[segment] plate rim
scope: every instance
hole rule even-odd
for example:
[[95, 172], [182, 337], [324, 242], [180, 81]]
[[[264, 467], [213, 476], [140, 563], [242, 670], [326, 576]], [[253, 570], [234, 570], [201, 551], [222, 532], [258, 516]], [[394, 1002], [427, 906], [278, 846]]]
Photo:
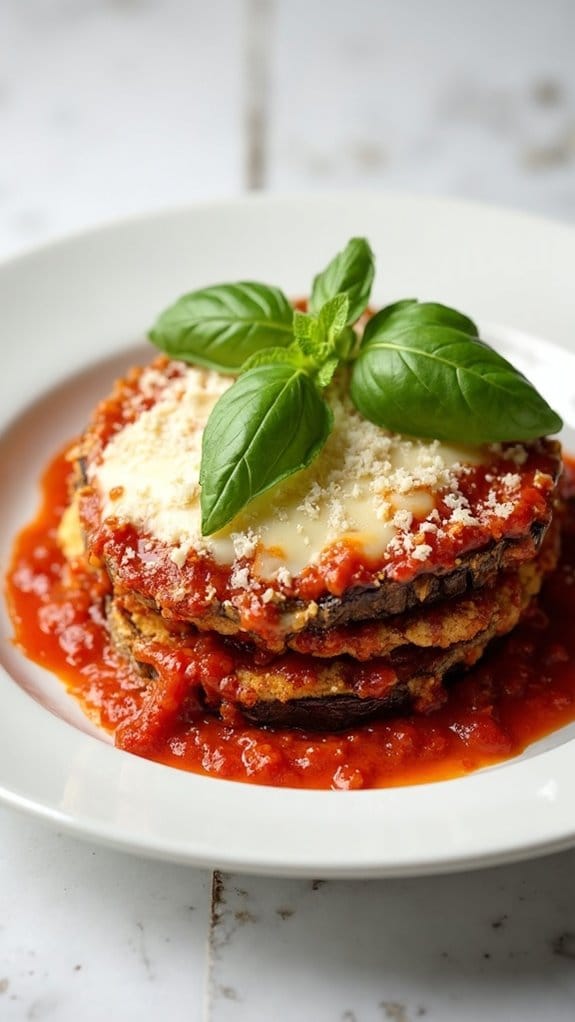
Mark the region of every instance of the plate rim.
[[166, 218], [184, 216], [198, 212], [206, 212], [247, 205], [257, 206], [273, 205], [339, 203], [349, 204], [354, 202], [377, 203], [384, 201], [407, 203], [429, 207], [433, 205], [470, 212], [483, 212], [545, 228], [552, 228], [571, 236], [575, 230], [575, 223], [568, 223], [555, 216], [479, 198], [452, 196], [434, 192], [426, 193], [404, 189], [341, 188], [316, 191], [311, 189], [271, 191], [254, 190], [226, 196], [197, 199], [102, 217], [96, 222], [58, 231], [43, 240], [27, 244], [11, 253], [0, 255], [0, 269], [46, 254], [52, 250], [124, 228], [136, 227], [144, 222], [160, 221]]
[[[141, 832], [128, 822], [120, 824], [117, 819], [100, 820], [41, 800], [0, 779], [0, 802], [39, 817], [76, 836], [154, 858], [162, 858], [204, 867], [240, 870], [268, 875], [351, 877], [423, 875], [476, 868], [549, 853], [575, 844], [575, 813], [549, 825], [549, 814], [539, 837], [529, 842], [520, 837], [500, 842], [499, 847], [468, 849], [453, 855], [396, 858], [398, 853], [381, 853], [378, 861], [341, 861], [311, 853], [298, 859], [277, 851], [274, 857], [230, 850], [218, 857], [216, 848], [209, 853], [199, 845], [180, 847], [173, 837], [166, 841], [152, 831]], [[493, 216], [530, 224], [535, 231], [550, 227], [563, 232], [575, 251], [575, 230], [571, 226], [539, 216], [482, 202], [391, 192], [362, 192], [340, 191], [323, 194], [306, 193], [279, 195], [263, 193], [173, 207], [117, 218], [55, 238], [0, 261], [0, 279], [8, 267], [25, 275], [30, 259], [50, 260], [55, 250], [61, 253], [68, 247], [89, 244], [95, 235], [106, 236], [112, 245], [116, 231], [133, 230], [152, 221], [157, 227], [181, 216], [209, 215], [210, 211], [289, 206], [301, 203], [306, 205], [341, 204], [350, 207], [357, 203], [377, 204], [414, 203], [421, 209], [452, 210], [480, 215], [487, 209]], [[468, 791], [477, 788], [477, 779], [489, 776], [485, 771], [458, 779], [407, 788], [379, 789], [357, 792], [302, 792], [297, 789], [270, 789], [181, 773], [196, 780], [190, 786], [207, 785], [230, 786], [253, 792], [275, 792], [278, 800], [288, 803], [295, 797], [312, 805], [319, 800], [350, 800], [349, 805], [383, 799], [381, 793], [432, 789], [441, 798], [441, 787], [468, 783]], [[91, 743], [87, 759], [95, 770], [102, 770], [108, 784], [121, 782], [126, 771], [116, 762], [104, 762], [109, 755], [123, 758], [128, 756], [83, 733], [80, 744]], [[574, 741], [527, 761], [509, 760], [501, 769], [509, 771], [545, 757], [547, 765], [557, 771], [568, 749], [572, 766], [575, 761]], [[171, 768], [128, 757], [141, 765], [126, 772], [148, 776], [149, 769], [179, 774]], [[550, 809], [566, 796], [550, 789], [542, 793], [539, 805]], [[0, 690], [6, 700], [7, 682], [28, 700], [29, 696], [1, 668]], [[65, 754], [78, 754], [78, 731], [70, 742], [57, 735]], [[49, 714], [49, 719], [58, 724], [56, 729], [48, 727], [54, 735], [60, 726], [72, 731], [71, 726]], [[554, 779], [542, 775], [538, 782], [544, 787]], [[94, 352], [88, 352], [86, 366], [94, 360]], [[239, 801], [253, 802], [254, 794], [246, 799], [240, 794]], [[290, 792], [290, 799], [277, 792]], [[0, 723], [0, 737], [6, 727]], [[267, 794], [260, 802], [270, 802]], [[134, 341], [126, 338], [126, 347]]]

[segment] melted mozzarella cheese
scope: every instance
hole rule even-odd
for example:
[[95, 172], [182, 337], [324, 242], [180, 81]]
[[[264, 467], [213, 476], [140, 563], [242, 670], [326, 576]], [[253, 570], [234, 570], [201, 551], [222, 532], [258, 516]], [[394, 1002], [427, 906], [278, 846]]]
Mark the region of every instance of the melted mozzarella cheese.
[[[173, 561], [182, 566], [190, 549], [210, 553], [218, 563], [229, 564], [241, 557], [254, 558], [252, 573], [259, 577], [289, 582], [289, 576], [298, 574], [336, 541], [348, 540], [369, 558], [382, 556], [389, 544], [408, 528], [414, 515], [420, 520], [433, 510], [435, 492], [452, 484], [461, 465], [481, 462], [480, 450], [393, 435], [362, 418], [336, 384], [327, 392], [334, 415], [334, 428], [326, 444], [312, 465], [251, 502], [229, 526], [209, 538], [201, 536], [199, 471], [203, 430], [214, 404], [233, 381], [212, 372], [186, 366], [182, 376], [168, 382], [155, 404], [114, 435], [104, 450], [101, 462], [90, 467], [89, 480], [101, 494], [104, 515], [130, 522], [171, 546]], [[151, 368], [141, 376], [140, 389], [146, 394], [150, 382], [146, 375], [157, 372]]]

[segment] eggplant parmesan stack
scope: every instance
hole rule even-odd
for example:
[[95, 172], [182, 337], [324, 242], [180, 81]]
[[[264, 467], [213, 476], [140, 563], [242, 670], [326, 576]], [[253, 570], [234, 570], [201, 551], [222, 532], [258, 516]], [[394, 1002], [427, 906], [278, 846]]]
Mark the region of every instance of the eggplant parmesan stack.
[[347, 380], [340, 374], [326, 393], [334, 415], [333, 431], [314, 463], [251, 502], [226, 528], [208, 538], [201, 535], [199, 474], [203, 429], [214, 403], [232, 382], [232, 378], [161, 357], [147, 368], [133, 370], [98, 408], [73, 456], [76, 464], [75, 493], [60, 530], [62, 547], [71, 556], [77, 555], [78, 524], [89, 564], [109, 578], [106, 617], [115, 648], [139, 671], [146, 694], [139, 718], [122, 726], [121, 744], [132, 745], [138, 734], [152, 742], [159, 721], [208, 709], [233, 722], [239, 712], [253, 722], [332, 730], [397, 707], [424, 713], [443, 702], [449, 681], [480, 658], [494, 640], [510, 631], [525, 613], [558, 555], [558, 528], [552, 520], [561, 461], [559, 444], [549, 440], [467, 447], [391, 434], [360, 416], [347, 395]]

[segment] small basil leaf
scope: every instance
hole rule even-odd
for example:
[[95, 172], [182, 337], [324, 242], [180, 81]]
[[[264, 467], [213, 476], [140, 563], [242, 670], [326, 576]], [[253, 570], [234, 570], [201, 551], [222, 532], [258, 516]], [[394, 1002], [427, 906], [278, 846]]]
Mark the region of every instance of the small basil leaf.
[[317, 317], [319, 332], [323, 342], [331, 352], [335, 349], [335, 343], [347, 325], [349, 309], [349, 298], [347, 294], [340, 293], [327, 301], [320, 309]]
[[318, 386], [323, 389], [329, 385], [339, 364], [339, 359], [337, 356], [333, 356], [325, 361], [318, 370], [315, 379]]
[[204, 430], [200, 479], [201, 484], [202, 534], [208, 535], [222, 529], [254, 498], [292, 474], [308, 466], [324, 445], [332, 426], [331, 410], [308, 375], [293, 366], [278, 363], [249, 369], [222, 395], [214, 407]]
[[294, 337], [298, 340], [304, 340], [308, 339], [312, 336], [315, 322], [315, 317], [308, 313], [294, 308], [293, 315], [293, 329]]
[[310, 314], [295, 310], [293, 320], [293, 330], [296, 343], [303, 354], [313, 359], [317, 354], [321, 344], [318, 338], [318, 323], [316, 318]]
[[411, 330], [419, 326], [430, 325], [439, 325], [459, 330], [473, 337], [478, 337], [478, 331], [476, 325], [466, 316], [454, 309], [437, 303], [421, 303], [414, 299], [406, 299], [385, 307], [372, 317], [367, 324], [363, 336], [362, 346], [369, 344], [372, 337], [376, 335], [380, 337], [391, 332], [395, 337], [403, 330]]
[[298, 348], [292, 344], [288, 348], [272, 347], [264, 348], [250, 356], [242, 366], [241, 371], [242, 374], [251, 369], [259, 366], [282, 363], [300, 367], [304, 361]]
[[310, 312], [317, 314], [327, 301], [339, 294], [344, 293], [348, 296], [349, 306], [345, 325], [353, 324], [360, 317], [367, 307], [375, 273], [374, 256], [366, 238], [352, 238], [347, 245], [314, 280], [310, 300]]
[[276, 288], [254, 282], [214, 285], [185, 295], [160, 315], [149, 336], [152, 342], [171, 357], [225, 372], [237, 371], [249, 356], [265, 346], [288, 346], [293, 339], [292, 328], [293, 309], [285, 295]]
[[305, 355], [315, 361], [316, 365], [321, 365], [325, 359], [332, 356], [336, 350], [336, 343], [346, 327], [346, 323], [349, 305], [349, 300], [347, 294], [339, 294], [328, 300], [321, 308], [317, 316], [295, 310], [293, 326], [296, 344]]
[[358, 410], [368, 419], [391, 430], [417, 436], [475, 444], [490, 442], [528, 440], [559, 431], [562, 425], [561, 419], [523, 376], [503, 358], [482, 341], [459, 330], [431, 323], [423, 326], [414, 325], [411, 331], [399, 330], [396, 334], [386, 326], [379, 334], [373, 332], [354, 365], [351, 382], [351, 397]]

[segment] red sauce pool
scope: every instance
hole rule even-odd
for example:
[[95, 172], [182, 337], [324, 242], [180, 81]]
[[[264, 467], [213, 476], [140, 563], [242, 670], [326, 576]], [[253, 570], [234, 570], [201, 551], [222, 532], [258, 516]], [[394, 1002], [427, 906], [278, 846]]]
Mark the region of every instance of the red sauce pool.
[[[537, 608], [509, 636], [497, 642], [478, 665], [452, 686], [447, 704], [429, 715], [395, 717], [334, 734], [256, 728], [246, 724], [231, 726], [209, 715], [193, 715], [191, 722], [179, 720], [148, 755], [154, 760], [196, 773], [259, 784], [315, 789], [385, 787], [451, 778], [516, 755], [531, 743], [575, 719], [575, 461], [566, 462], [564, 494], [571, 498], [564, 523], [562, 556], [555, 572], [547, 580]], [[145, 688], [141, 680], [117, 657], [108, 640], [101, 608], [105, 589], [89, 574], [76, 573], [72, 587], [65, 583], [66, 567], [56, 541], [56, 528], [67, 501], [69, 466], [61, 454], [49, 466], [42, 480], [42, 500], [39, 514], [17, 537], [7, 581], [7, 594], [17, 645], [28, 658], [56, 674], [92, 719], [111, 732], [135, 715], [143, 704]]]

